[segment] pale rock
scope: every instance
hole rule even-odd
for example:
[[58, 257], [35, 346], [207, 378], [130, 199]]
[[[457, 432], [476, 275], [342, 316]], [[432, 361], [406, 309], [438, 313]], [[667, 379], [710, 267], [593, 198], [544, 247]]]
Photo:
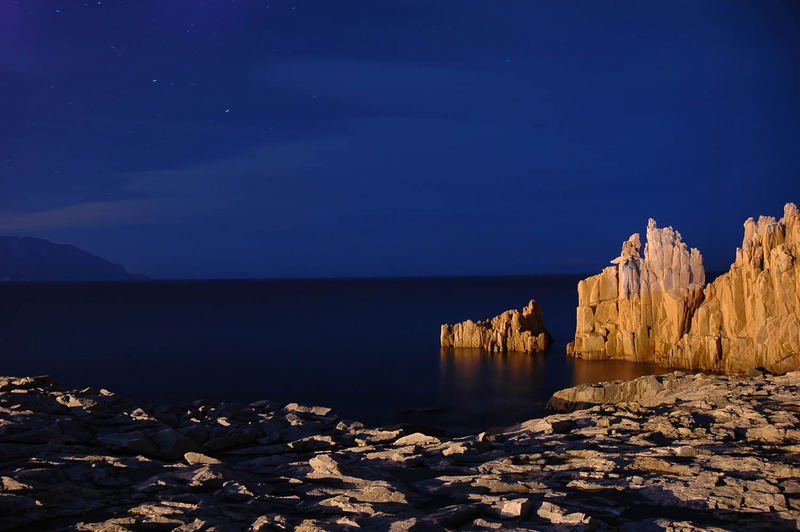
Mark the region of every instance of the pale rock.
[[0, 479], [0, 492], [24, 491], [32, 489], [31, 486], [20, 482], [10, 477], [6, 476], [2, 476]]
[[538, 516], [548, 520], [555, 524], [576, 525], [589, 523], [590, 517], [583, 513], [578, 512], [568, 513], [564, 508], [544, 500], [537, 511]]
[[447, 348], [453, 347], [460, 348], [479, 348], [492, 352], [518, 351], [531, 353], [545, 351], [551, 339], [545, 328], [542, 310], [535, 300], [531, 300], [523, 310], [509, 310], [489, 320], [475, 322], [470, 320], [452, 325], [446, 324], [442, 325], [440, 339], [442, 347]]
[[438, 438], [420, 433], [414, 433], [397, 439], [394, 443], [395, 446], [417, 445], [422, 446], [435, 445], [441, 443]]
[[[751, 218], [744, 223], [744, 238], [729, 272], [707, 285], [701, 255], [697, 249], [689, 250], [678, 232], [669, 227], [661, 229], [650, 219], [643, 256], [638, 233], [624, 241], [621, 256], [611, 262], [616, 265], [578, 283], [579, 302], [575, 340], [566, 347], [569, 354], [589, 359], [622, 359], [653, 362], [666, 367], [694, 368], [740, 374], [755, 367], [783, 373], [800, 366], [800, 214], [794, 203], [787, 203], [781, 220], [763, 216], [756, 221]], [[617, 295], [610, 298], [611, 289], [617, 285]]]
[[174, 529], [174, 532], [198, 532], [207, 528], [208, 528], [208, 523], [200, 519], [195, 519], [188, 523], [181, 525]]
[[643, 400], [684, 384], [683, 373], [676, 372], [675, 374], [656, 376], [652, 375], [640, 377], [632, 380], [579, 385], [575, 387], [563, 389], [555, 392], [548, 402], [548, 407], [559, 410], [567, 410], [583, 408], [597, 404], [613, 404]]
[[391, 503], [406, 504], [408, 501], [403, 493], [392, 489], [389, 486], [378, 483], [371, 483], [373, 484], [359, 492], [354, 492], [353, 497], [360, 501], [372, 503]]
[[330, 454], [320, 454], [311, 458], [308, 463], [312, 470], [309, 474], [309, 478], [341, 478], [342, 474], [337, 461], [332, 458]]
[[248, 529], [248, 532], [264, 532], [276, 530], [290, 530], [291, 528], [288, 520], [283, 516], [275, 513], [264, 515], [259, 517], [252, 523]]
[[224, 476], [221, 470], [214, 467], [214, 465], [206, 465], [195, 471], [189, 482], [189, 486], [199, 489], [214, 489], [221, 488], [224, 482]]
[[188, 464], [192, 465], [201, 464], [218, 464], [221, 462], [217, 459], [200, 453], [194, 452], [188, 452], [184, 454], [184, 458]]
[[531, 501], [529, 499], [521, 498], [519, 499], [507, 500], [502, 503], [500, 509], [500, 517], [506, 519], [518, 518], [523, 519], [528, 515], [531, 509], [532, 505]]
[[696, 249], [689, 250], [678, 232], [669, 227], [659, 229], [652, 218], [647, 227], [647, 240], [642, 257], [639, 234], [634, 234], [623, 244], [620, 256], [612, 261], [615, 266], [607, 267], [599, 274], [578, 283], [579, 304], [578, 308], [575, 341], [568, 346], [568, 353], [588, 359], [618, 358], [638, 361], [649, 360], [669, 351], [687, 330], [688, 322], [701, 299], [705, 275], [700, 254]]
[[757, 222], [750, 218], [745, 223], [742, 247], [737, 249], [735, 261], [728, 272], [705, 287], [704, 300], [693, 317], [689, 331], [659, 363], [670, 365], [730, 372], [742, 372], [749, 368], [763, 368], [775, 372], [783, 372], [800, 367], [800, 214], [793, 202], [784, 206], [784, 216], [780, 220], [762, 216]]
[[305, 414], [311, 414], [315, 416], [326, 416], [332, 412], [332, 409], [328, 407], [314, 406], [306, 406], [300, 405], [296, 403], [289, 403], [284, 408], [285, 411], [298, 413]]
[[337, 508], [343, 512], [357, 514], [362, 514], [371, 515], [376, 513], [375, 509], [371, 504], [354, 500], [352, 498], [345, 495], [339, 495], [322, 500], [318, 503], [321, 506], [333, 507]]
[[335, 444], [334, 440], [329, 436], [325, 435], [313, 435], [289, 443], [290, 448], [295, 451], [308, 451], [328, 449], [334, 446]]

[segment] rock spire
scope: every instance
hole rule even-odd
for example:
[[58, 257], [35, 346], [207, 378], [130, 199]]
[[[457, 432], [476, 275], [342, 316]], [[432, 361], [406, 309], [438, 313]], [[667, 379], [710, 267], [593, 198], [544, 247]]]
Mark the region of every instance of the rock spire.
[[706, 286], [701, 254], [697, 249], [688, 249], [679, 232], [669, 228], [659, 229], [651, 218], [648, 226], [644, 257], [640, 256], [639, 234], [634, 234], [624, 243], [621, 255], [599, 274], [581, 281], [578, 286], [579, 299], [575, 341], [568, 346], [568, 354], [591, 359], [618, 358], [640, 361], [652, 361], [664, 366], [739, 372], [759, 366], [774, 371], [786, 371], [800, 366], [800, 214], [795, 204], [787, 203], [781, 220], [762, 216], [756, 222], [751, 218], [745, 222], [743, 242], [729, 271]]

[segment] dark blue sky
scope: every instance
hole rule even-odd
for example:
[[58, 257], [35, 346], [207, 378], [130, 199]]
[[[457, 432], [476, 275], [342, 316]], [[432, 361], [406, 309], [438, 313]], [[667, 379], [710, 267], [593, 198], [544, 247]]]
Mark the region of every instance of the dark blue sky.
[[154, 277], [285, 277], [508, 274], [594, 271], [616, 255], [628, 234], [644, 231], [649, 216], [680, 230], [689, 244], [701, 248], [709, 269], [728, 268], [747, 216], [780, 215], [784, 201], [800, 201], [800, 3], [795, 1], [583, 2], [360, 1], [152, 0], [0, 0], [0, 233], [35, 236], [70, 243]]

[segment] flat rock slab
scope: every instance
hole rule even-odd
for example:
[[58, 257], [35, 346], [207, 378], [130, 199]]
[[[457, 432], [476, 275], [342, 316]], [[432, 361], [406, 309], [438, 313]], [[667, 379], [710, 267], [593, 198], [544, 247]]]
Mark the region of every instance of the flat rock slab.
[[676, 374], [565, 390], [556, 394], [553, 406], [587, 407], [521, 423], [504, 430], [451, 438], [374, 427], [339, 419], [329, 408], [261, 401], [249, 404], [199, 402], [142, 409], [107, 390], [66, 390], [49, 377], [0, 378], [0, 530], [358, 530], [563, 530], [567, 529], [696, 530], [796, 530], [800, 525], [800, 372], [748, 377]]

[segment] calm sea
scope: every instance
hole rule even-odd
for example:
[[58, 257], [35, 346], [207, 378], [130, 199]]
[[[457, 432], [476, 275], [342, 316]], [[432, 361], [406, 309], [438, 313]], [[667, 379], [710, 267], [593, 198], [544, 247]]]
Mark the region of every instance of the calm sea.
[[[460, 432], [507, 425], [544, 414], [543, 405], [555, 390], [580, 383], [627, 378], [666, 371], [653, 366], [622, 362], [588, 362], [565, 357], [565, 346], [574, 334], [577, 276], [533, 277], [173, 282], [61, 284], [2, 284], [0, 292], [0, 375], [50, 374], [69, 387], [101, 386], [125, 395], [142, 404], [191, 401], [198, 398], [247, 402], [262, 399], [331, 406], [343, 417], [375, 424], [414, 423]], [[439, 350], [440, 323], [489, 318], [509, 308], [521, 308], [533, 297], [540, 303], [554, 343], [547, 354], [489, 354], [474, 350]]]

